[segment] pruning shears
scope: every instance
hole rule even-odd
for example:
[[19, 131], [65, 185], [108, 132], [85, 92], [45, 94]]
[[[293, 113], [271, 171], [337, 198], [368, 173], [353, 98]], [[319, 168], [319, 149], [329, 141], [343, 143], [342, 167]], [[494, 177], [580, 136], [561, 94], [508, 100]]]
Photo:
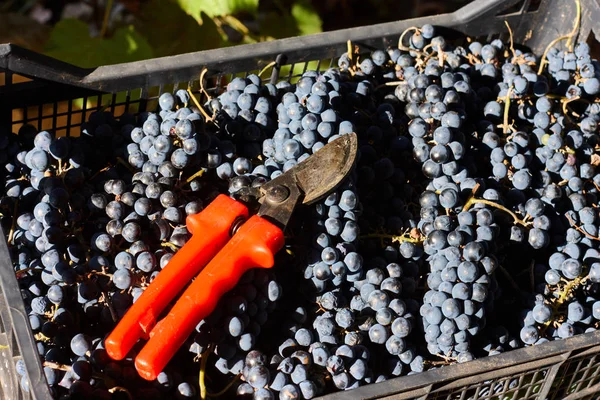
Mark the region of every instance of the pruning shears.
[[[256, 189], [260, 207], [256, 215], [249, 216], [249, 210], [244, 204], [225, 195], [219, 195], [201, 212], [187, 217], [186, 224], [192, 235], [191, 239], [179, 250], [130, 308], [105, 341], [105, 348], [109, 356], [116, 360], [124, 359], [139, 339], [148, 340], [134, 360], [139, 375], [147, 380], [154, 380], [194, 330], [198, 323], [213, 311], [222, 295], [233, 288], [245, 272], [252, 268], [271, 268], [274, 264], [274, 256], [284, 245], [284, 230], [297, 204], [311, 204], [327, 195], [338, 186], [353, 166], [357, 151], [357, 138], [355, 132], [340, 137], [329, 143], [315, 153], [286, 172]], [[164, 318], [157, 320], [163, 311], [189, 282], [189, 285]]]

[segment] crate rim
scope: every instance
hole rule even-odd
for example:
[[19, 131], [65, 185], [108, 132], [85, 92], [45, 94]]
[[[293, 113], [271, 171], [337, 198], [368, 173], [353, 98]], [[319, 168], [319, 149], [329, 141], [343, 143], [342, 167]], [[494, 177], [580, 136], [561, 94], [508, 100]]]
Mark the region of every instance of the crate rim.
[[[531, 0], [474, 0], [454, 12], [429, 16], [336, 30], [263, 42], [192, 52], [137, 61], [87, 68], [82, 68], [10, 43], [0, 45], [0, 67], [24, 76], [56, 82], [104, 92], [116, 92], [124, 90], [117, 85], [125, 80], [129, 80], [131, 87], [146, 87], [157, 85], [147, 76], [153, 74], [168, 78], [175, 70], [192, 69], [197, 75], [204, 66], [209, 67], [209, 75], [227, 72], [228, 66], [235, 66], [240, 69], [240, 61], [249, 61], [257, 67], [261, 62], [265, 65], [279, 54], [300, 56], [299, 61], [308, 61], [312, 57], [301, 56], [310, 54], [311, 50], [326, 47], [332, 50], [350, 40], [358, 44], [369, 41], [369, 39], [399, 36], [408, 26], [419, 25], [426, 23], [442, 26], [458, 26], [463, 27], [476, 19], [496, 14], [521, 2], [527, 5]], [[510, 20], [512, 15], [505, 15], [505, 19]], [[331, 56], [340, 56], [336, 53]]]
[[[500, 354], [480, 358], [464, 363], [457, 363], [411, 375], [406, 375], [359, 387], [349, 392], [340, 391], [331, 393], [318, 398], [324, 400], [337, 400], [348, 399], [350, 394], [356, 399], [375, 399], [383, 393], [388, 396], [424, 388], [428, 386], [438, 385], [460, 379], [471, 377], [477, 378], [479, 373], [494, 372], [507, 368], [535, 362], [543, 363], [544, 359], [551, 359], [557, 357], [563, 358], [562, 363], [575, 352], [593, 349], [600, 351], [600, 330], [577, 335], [564, 339], [559, 339], [504, 352]], [[544, 366], [551, 367], [557, 365], [556, 361], [549, 361]]]

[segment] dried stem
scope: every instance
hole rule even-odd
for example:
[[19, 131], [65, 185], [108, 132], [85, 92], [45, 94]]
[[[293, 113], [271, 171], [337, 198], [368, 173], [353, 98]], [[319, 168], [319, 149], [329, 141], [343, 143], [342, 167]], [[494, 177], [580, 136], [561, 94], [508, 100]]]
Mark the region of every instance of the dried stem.
[[379, 89], [390, 86], [397, 86], [406, 82], [403, 80], [399, 80], [401, 81], [395, 81], [387, 82], [376, 87], [376, 89]]
[[91, 176], [88, 180], [90, 181], [94, 179], [100, 174], [103, 172], [107, 171], [110, 167], [111, 169], [111, 165], [107, 165], [109, 166], [103, 168], [99, 170]]
[[438, 66], [441, 68], [445, 67], [444, 66], [445, 55], [444, 51], [440, 48], [439, 47], [438, 58]]
[[574, 41], [574, 40], [578, 33], [580, 25], [581, 17], [582, 10], [580, 0], [575, 0], [576, 6], [576, 11], [577, 11], [575, 23], [573, 29], [570, 34], [568, 39], [567, 44], [566, 44], [571, 52], [573, 51]]
[[202, 92], [210, 102], [211, 98], [211, 97], [205, 89], [204, 86], [204, 78], [207, 72], [208, 72], [208, 68], [204, 67], [201, 72], [199, 78], [199, 82], [200, 88]]
[[553, 41], [549, 43], [544, 52], [540, 61], [540, 65], [538, 71], [538, 75], [541, 75], [544, 67], [547, 62], [546, 59], [548, 53], [551, 48], [560, 41], [569, 39], [570, 37], [569, 35], [565, 35], [557, 38], [553, 40]]
[[510, 104], [510, 100], [512, 93], [513, 89], [511, 86], [507, 91], [507, 93], [505, 99], [503, 122], [502, 127], [504, 135], [505, 134], [507, 134], [509, 129], [508, 119], [509, 117]]
[[44, 367], [48, 367], [57, 370], [65, 371], [69, 371], [71, 370], [71, 366], [59, 363], [48, 361], [44, 361], [43, 364]]
[[133, 400], [133, 398], [131, 394], [126, 388], [119, 386], [115, 386], [107, 390], [111, 393], [119, 392], [120, 393], [125, 393], [127, 397], [129, 400]]
[[398, 45], [398, 49], [406, 51], [410, 51], [414, 50], [409, 48], [410, 47], [405, 47], [403, 44], [403, 40], [405, 36], [408, 32], [413, 31], [418, 32], [419, 30], [419, 28], [415, 26], [411, 26], [413, 27], [410, 27], [405, 30], [404, 31], [399, 38]]
[[519, 224], [525, 227], [529, 227], [530, 223], [526, 222], [518, 217], [516, 214], [507, 208], [497, 203], [488, 200], [482, 199], [478, 199], [471, 197], [465, 204], [462, 211], [468, 211], [473, 205], [478, 203], [483, 204], [499, 209], [508, 213], [513, 219], [515, 224]]
[[413, 237], [409, 234], [406, 233], [401, 235], [381, 234], [369, 234], [361, 236], [362, 239], [369, 239], [373, 238], [378, 239], [389, 239], [393, 242], [401, 243], [404, 242], [408, 242], [416, 244], [420, 244], [423, 243], [424, 239], [422, 236], [417, 238]]
[[104, 298], [109, 310], [112, 320], [116, 323], [118, 319], [117, 315], [112, 304], [112, 302], [107, 292], [103, 292]]
[[511, 52], [514, 60], [515, 58], [516, 60], [516, 53], [514, 48], [513, 33], [511, 28], [508, 22], [506, 20], [504, 21], [509, 33], [510, 47]]
[[546, 330], [552, 323], [556, 318], [557, 313], [560, 308], [565, 302], [576, 288], [583, 284], [588, 280], [588, 276], [583, 277], [578, 277], [571, 281], [567, 282], [560, 292], [559, 298], [552, 302], [551, 306], [552, 310], [552, 317], [545, 323], [544, 323], [539, 336], [542, 336]]
[[570, 99], [565, 99], [561, 100], [562, 104], [562, 109], [564, 114], [568, 116], [568, 112], [567, 105], [572, 102], [579, 100], [581, 98], [578, 96], [576, 96]]
[[15, 229], [16, 225], [18, 209], [19, 200], [17, 199], [16, 198], [15, 203], [13, 209], [13, 213], [11, 227], [9, 231], [7, 243], [10, 244], [15, 244], [11, 242], [13, 242]]
[[174, 251], [178, 251], [179, 249], [180, 248], [172, 243], [168, 242], [164, 242], [160, 245], [164, 247], [169, 247], [170, 249]]
[[209, 397], [219, 397], [223, 395], [241, 378], [241, 374], [237, 374], [222, 390], [216, 393], [208, 393], [207, 391], [206, 395]]
[[600, 237], [597, 237], [592, 235], [587, 232], [582, 228], [581, 227], [576, 225], [572, 219], [567, 213], [566, 215], [565, 215], [571, 226], [584, 235], [590, 239], [600, 241]]
[[348, 40], [347, 43], [347, 53], [349, 60], [352, 65], [353, 62], [353, 56], [352, 45], [351, 40]]
[[207, 396], [207, 393], [205, 383], [205, 374], [207, 362], [208, 358], [214, 348], [211, 344], [200, 356], [200, 362], [199, 381], [200, 395], [200, 399], [205, 400]]
[[263, 77], [261, 76], [270, 68], [276, 65], [277, 63], [276, 61], [272, 61], [263, 68], [258, 74], [259, 77]]
[[193, 93], [189, 87], [188, 86], [187, 91], [190, 95], [191, 98], [196, 106], [204, 117], [207, 122], [209, 122], [213, 120], [204, 109], [198, 101], [196, 97]]
[[203, 169], [201, 169], [186, 179], [185, 182], [186, 184], [191, 182], [195, 179], [201, 177], [202, 177], [205, 172], [205, 170]]

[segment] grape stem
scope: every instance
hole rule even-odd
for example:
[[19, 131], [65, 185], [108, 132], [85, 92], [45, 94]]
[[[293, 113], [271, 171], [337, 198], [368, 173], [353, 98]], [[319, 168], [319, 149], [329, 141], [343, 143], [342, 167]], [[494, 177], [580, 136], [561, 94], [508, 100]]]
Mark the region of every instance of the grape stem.
[[133, 398], [131, 394], [126, 388], [119, 386], [115, 386], [107, 390], [111, 393], [119, 392], [121, 393], [125, 393], [127, 397], [129, 400], [133, 400]]
[[586, 276], [584, 277], [578, 277], [575, 279], [566, 283], [566, 284], [560, 293], [560, 297], [554, 301], [551, 305], [552, 311], [552, 317], [545, 323], [544, 323], [539, 336], [543, 335], [546, 330], [551, 324], [554, 321], [559, 309], [569, 297], [574, 289], [576, 289], [579, 285], [583, 284], [587, 281], [588, 277]]
[[398, 81], [393, 81], [387, 82], [376, 87], [376, 89], [379, 89], [390, 86], [397, 86], [406, 82], [404, 80], [400, 80]]
[[208, 122], [212, 122], [216, 125], [217, 125], [213, 117], [209, 116], [208, 114], [200, 104], [196, 97], [193, 93], [189, 86], [186, 91], [190, 94], [190, 96], [196, 106], [204, 117], [207, 123]]
[[118, 319], [117, 315], [112, 304], [112, 302], [110, 298], [106, 292], [103, 292], [103, 298], [105, 303], [107, 304], [112, 320], [116, 323]]
[[515, 224], [519, 224], [526, 228], [529, 227], [530, 223], [526, 222], [518, 217], [516, 214], [507, 208], [495, 202], [483, 199], [478, 199], [471, 197], [465, 204], [462, 211], [468, 211], [473, 205], [478, 203], [487, 205], [504, 211], [510, 215], [513, 219]]
[[440, 68], [443, 68], [444, 66], [444, 62], [446, 58], [444, 51], [440, 48], [439, 47], [438, 56], [438, 64]]
[[51, 369], [59, 370], [67, 372], [71, 370], [71, 366], [55, 362], [48, 361], [44, 361], [43, 364], [44, 367], [53, 368]]
[[205, 376], [206, 368], [208, 357], [213, 350], [213, 346], [211, 344], [200, 356], [200, 364], [199, 379], [200, 399], [205, 400], [207, 396], [207, 393], [205, 383]]
[[541, 75], [543, 71], [545, 64], [547, 63], [546, 59], [549, 51], [554, 45], [563, 40], [567, 40], [571, 37], [569, 35], [565, 35], [557, 38], [550, 42], [546, 48], [542, 56], [540, 61], [540, 65], [538, 71], [538, 75]]
[[9, 231], [8, 238], [7, 242], [14, 245], [13, 241], [17, 217], [18, 209], [18, 203], [20, 202], [16, 198], [15, 203], [13, 209], [13, 216], [10, 230]]
[[237, 374], [222, 390], [216, 393], [206, 393], [207, 396], [212, 398], [217, 397], [219, 397], [223, 395], [241, 378], [241, 374]]
[[445, 361], [427, 361], [426, 364], [428, 364], [432, 366], [440, 366], [451, 365], [452, 363], [453, 362]]
[[504, 98], [505, 104], [504, 111], [502, 128], [504, 134], [508, 134], [508, 131], [510, 127], [508, 123], [510, 106], [510, 101], [513, 89], [511, 86], [507, 91], [507, 93], [505, 99]]
[[38, 333], [34, 335], [34, 339], [38, 341], [47, 342], [51, 340], [49, 337], [45, 336], [42, 332], [38, 332]]
[[442, 358], [443, 361], [428, 361], [426, 362], [433, 366], [438, 365], [448, 365], [456, 362], [457, 360], [456, 358], [447, 356], [443, 354], [435, 354], [435, 356]]
[[203, 169], [201, 169], [186, 179], [185, 182], [187, 184], [193, 181], [195, 178], [202, 177], [202, 176], [205, 172], [205, 170]]
[[55, 317], [59, 307], [57, 304], [53, 304], [50, 311], [46, 313], [47, 318], [48, 318], [52, 321], [54, 321]]
[[[72, 370], [72, 366], [65, 364], [49, 361], [43, 361], [43, 367], [47, 367], [55, 370], [59, 370], [67, 372]], [[132, 399], [131, 395], [128, 390], [124, 388], [119, 386], [115, 386], [107, 390], [112, 393], [116, 391], [123, 392], [127, 394], [129, 399]], [[106, 381], [108, 377], [106, 375], [98, 373], [94, 373], [91, 375], [95, 378], [98, 378]]]
[[259, 77], [263, 77], [261, 76], [270, 68], [276, 65], [276, 61], [272, 61], [263, 68], [258, 74]]
[[470, 53], [467, 56], [467, 58], [471, 64], [472, 65], [478, 64], [482, 64], [482, 61], [477, 58], [474, 54]]
[[347, 53], [349, 60], [352, 65], [353, 62], [353, 58], [352, 45], [351, 40], [348, 40], [347, 43]]
[[205, 89], [204, 86], [204, 78], [207, 72], [208, 72], [208, 68], [204, 67], [201, 72], [199, 78], [199, 82], [200, 88], [202, 92], [206, 96], [208, 101], [212, 100], [211, 99], [211, 97]]
[[[581, 98], [578, 96], [576, 96], [570, 99], [565, 99], [561, 101], [562, 103], [562, 109], [564, 114], [568, 116], [568, 111], [567, 105], [572, 102], [579, 100]], [[573, 113], [576, 117], [580, 117], [574, 111]]]
[[178, 251], [180, 249], [177, 246], [169, 242], [164, 242], [160, 245], [164, 247], [169, 247], [170, 249], [174, 251]]
[[420, 244], [424, 242], [424, 238], [420, 236], [416, 238], [407, 233], [401, 235], [381, 234], [369, 234], [361, 236], [361, 238], [366, 239], [374, 238], [379, 239], [390, 239], [394, 242], [402, 243], [403, 242], [408, 242], [416, 244]]
[[349, 61], [350, 64], [348, 68], [348, 71], [353, 77], [356, 71], [356, 65], [358, 62], [358, 60], [355, 60], [353, 56], [353, 48], [351, 40], [347, 40], [347, 53]]
[[515, 58], [516, 60], [516, 53], [514, 48], [513, 33], [511, 28], [508, 22], [506, 20], [504, 21], [509, 33], [510, 47], [511, 52], [514, 60]]
[[575, 0], [576, 8], [576, 16], [575, 23], [573, 29], [570, 34], [568, 40], [566, 44], [569, 48], [569, 51], [573, 51], [574, 40], [576, 35], [577, 35], [579, 30], [581, 18], [581, 14], [582, 12], [580, 0]]
[[419, 28], [415, 26], [412, 26], [403, 31], [403, 32], [399, 38], [398, 45], [398, 49], [401, 50], [406, 51], [410, 51], [414, 50], [409, 48], [410, 47], [405, 47], [403, 44], [403, 40], [406, 34], [411, 31], [418, 32]]
[[100, 174], [103, 172], [104, 172], [111, 168], [111, 167], [110, 163], [108, 166], [99, 170], [90, 177], [89, 180], [90, 181], [94, 179]]
[[93, 276], [97, 275], [104, 276], [111, 278], [113, 277], [113, 274], [109, 273], [105, 267], [104, 268], [103, 266], [102, 271], [97, 271], [93, 270], [87, 273], [85, 278], [83, 279], [89, 279]]
[[15, 273], [17, 277], [18, 277], [27, 272], [38, 270], [41, 271], [45, 270], [42, 268], [33, 267], [29, 267], [24, 269], [16, 271]]
[[566, 215], [565, 215], [571, 226], [581, 233], [583, 234], [590, 239], [600, 241], [600, 237], [597, 237], [592, 235], [587, 232], [582, 228], [581, 227], [576, 225], [570, 216], [568, 214]]

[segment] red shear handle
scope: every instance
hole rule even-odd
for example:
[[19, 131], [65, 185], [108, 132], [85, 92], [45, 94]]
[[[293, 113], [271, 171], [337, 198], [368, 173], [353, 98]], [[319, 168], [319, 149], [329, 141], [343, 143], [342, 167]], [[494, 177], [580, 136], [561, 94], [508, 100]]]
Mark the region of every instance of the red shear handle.
[[281, 229], [264, 219], [255, 215], [246, 222], [185, 291], [166, 317], [160, 321], [152, 331], [149, 340], [136, 358], [135, 364], [140, 376], [148, 380], [154, 380], [185, 341], [200, 321], [212, 312], [221, 296], [233, 288], [246, 271], [254, 267], [271, 268], [274, 263], [274, 254], [282, 248], [284, 243], [284, 236]]
[[181, 248], [127, 312], [105, 341], [105, 347], [110, 357], [117, 360], [123, 359], [140, 338], [147, 338], [149, 333], [153, 329], [159, 315], [169, 303], [192, 279], [225, 244], [229, 238], [229, 233], [232, 225], [238, 217], [248, 217], [248, 210], [244, 205], [224, 195], [220, 195], [201, 212], [187, 217], [186, 221], [188, 229], [194, 236]]

